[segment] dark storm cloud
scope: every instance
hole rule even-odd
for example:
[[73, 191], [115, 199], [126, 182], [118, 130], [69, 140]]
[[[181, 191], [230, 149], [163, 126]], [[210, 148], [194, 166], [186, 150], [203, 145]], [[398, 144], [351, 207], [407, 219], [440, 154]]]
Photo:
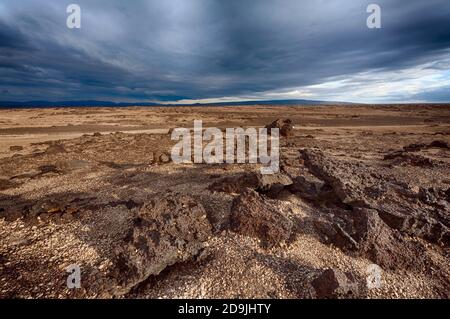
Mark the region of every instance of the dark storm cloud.
[[17, 30], [10, 26], [0, 21], [0, 47], [2, 50], [13, 49], [23, 49], [27, 47], [27, 41], [26, 37]]
[[[66, 27], [66, 7], [70, 2], [51, 0], [3, 0], [0, 5], [0, 88], [3, 100], [64, 99], [160, 100], [165, 101], [247, 96], [257, 98], [265, 92], [275, 92], [325, 83], [344, 77], [351, 78], [358, 74], [369, 73], [364, 79], [379, 86], [381, 73], [388, 77], [393, 72], [416, 68], [432, 70], [448, 75], [450, 54], [450, 7], [447, 0], [381, 0], [375, 1], [301, 0], [241, 0], [237, 1], [201, 0], [133, 1], [127, 2], [116, 0], [75, 0], [82, 8], [82, 29], [72, 31]], [[382, 29], [370, 30], [366, 25], [368, 3], [378, 3], [382, 9]], [[448, 98], [443, 87], [423, 88], [423, 92], [414, 91], [408, 98], [434, 101]], [[354, 81], [344, 87], [349, 91], [356, 91], [361, 83]], [[332, 91], [319, 91], [333, 99]], [[445, 83], [448, 78], [437, 77]]]
[[433, 102], [435, 102], [450, 101], [450, 85], [449, 85], [433, 90], [426, 90], [414, 96], [414, 99], [419, 100], [423, 100]]

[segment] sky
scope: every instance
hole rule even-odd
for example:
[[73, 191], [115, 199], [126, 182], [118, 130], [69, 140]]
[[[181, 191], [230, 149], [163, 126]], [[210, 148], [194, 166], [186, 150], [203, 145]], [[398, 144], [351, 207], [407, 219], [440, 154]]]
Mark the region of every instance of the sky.
[[[49, 101], [94, 100], [125, 102], [191, 103], [257, 100], [298, 99], [371, 103], [424, 102], [450, 102], [450, 0], [181, 0], [69, 0], [0, 0], [0, 101], [22, 101], [45, 100]], [[81, 7], [81, 29], [69, 29], [66, 24], [67, 17], [66, 8], [73, 2]], [[368, 29], [366, 22], [369, 14], [366, 9], [371, 2], [381, 6], [381, 29]]]

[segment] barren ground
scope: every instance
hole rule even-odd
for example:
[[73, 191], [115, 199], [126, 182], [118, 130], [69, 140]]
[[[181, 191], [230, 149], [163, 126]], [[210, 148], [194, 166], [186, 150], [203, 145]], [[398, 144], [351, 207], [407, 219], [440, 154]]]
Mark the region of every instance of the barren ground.
[[[328, 297], [387, 298], [448, 298], [450, 293], [449, 234], [450, 220], [450, 105], [391, 105], [387, 106], [209, 107], [128, 108], [69, 108], [0, 110], [0, 298], [305, 298]], [[295, 128], [281, 140], [281, 174], [265, 179], [258, 175], [258, 165], [176, 165], [165, 160], [164, 155], [174, 144], [167, 132], [173, 127], [192, 127], [195, 119], [202, 119], [205, 127], [263, 127], [277, 119], [291, 119]], [[66, 285], [66, 267], [77, 263], [81, 268], [81, 289], [69, 290]], [[383, 269], [380, 288], [366, 289], [367, 266], [378, 264]], [[336, 284], [322, 274], [329, 268], [346, 276]]]

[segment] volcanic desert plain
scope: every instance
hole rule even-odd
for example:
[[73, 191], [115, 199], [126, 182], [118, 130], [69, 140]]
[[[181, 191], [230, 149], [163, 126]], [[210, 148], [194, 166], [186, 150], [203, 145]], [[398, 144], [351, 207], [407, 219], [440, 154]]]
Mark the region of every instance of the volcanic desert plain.
[[[0, 109], [0, 298], [449, 298], [450, 292], [450, 105], [412, 104], [407, 105], [249, 106], [156, 107]], [[204, 128], [263, 127], [274, 122], [285, 128], [280, 140], [280, 173], [260, 176], [259, 164], [174, 164], [170, 158], [170, 150], [176, 142], [171, 140], [170, 130], [179, 127], [191, 128], [195, 120], [202, 120]], [[81, 271], [80, 288], [69, 289], [67, 268], [77, 264]], [[378, 276], [378, 285], [367, 285], [372, 276]], [[370, 273], [374, 266], [382, 272]]]

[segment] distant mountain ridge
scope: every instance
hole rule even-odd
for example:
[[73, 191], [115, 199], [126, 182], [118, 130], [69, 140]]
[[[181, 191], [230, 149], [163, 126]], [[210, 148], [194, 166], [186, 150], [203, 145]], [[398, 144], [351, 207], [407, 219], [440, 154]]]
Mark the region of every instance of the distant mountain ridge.
[[87, 107], [91, 106], [102, 107], [115, 107], [138, 106], [156, 106], [161, 105], [156, 103], [124, 103], [120, 102], [118, 103], [109, 101], [87, 100], [81, 101], [59, 101], [55, 102], [47, 101], [34, 101], [18, 102], [4, 101], [0, 101], [0, 108], [35, 108], [58, 107]]
[[68, 101], [60, 101], [56, 102], [46, 101], [30, 101], [22, 102], [0, 101], [0, 108], [36, 108], [59, 107], [122, 107], [143, 106], [141, 107], [150, 106], [164, 106], [168, 107], [177, 106], [218, 106], [261, 105], [331, 105], [329, 104], [338, 105], [347, 105], [352, 103], [343, 102], [327, 101], [304, 100], [296, 99], [292, 99], [290, 100], [266, 100], [260, 101], [256, 100], [250, 101], [220, 102], [216, 103], [168, 104], [149, 102], [132, 103], [126, 102], [116, 102], [92, 100]]

